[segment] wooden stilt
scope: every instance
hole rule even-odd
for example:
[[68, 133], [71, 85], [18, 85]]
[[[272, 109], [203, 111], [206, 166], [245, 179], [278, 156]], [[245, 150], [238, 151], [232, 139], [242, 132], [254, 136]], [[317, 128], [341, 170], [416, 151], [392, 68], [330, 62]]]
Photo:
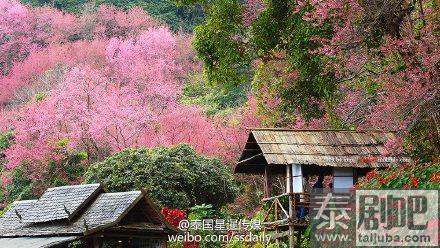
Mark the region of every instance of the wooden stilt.
[[93, 240], [93, 247], [96, 248], [100, 248], [100, 243], [98, 239], [98, 238], [95, 237]]
[[294, 210], [293, 203], [292, 195], [290, 194], [292, 191], [292, 186], [293, 182], [292, 177], [292, 169], [291, 165], [287, 165], [286, 168], [286, 193], [289, 193], [289, 241], [289, 248], [294, 248], [294, 227], [292, 222], [293, 220], [294, 215], [293, 214]]
[[289, 211], [289, 248], [294, 248], [294, 226], [292, 222], [293, 220], [293, 212], [292, 199], [291, 201], [292, 197], [293, 196], [289, 196], [289, 206], [290, 204]]
[[[277, 221], [278, 219], [278, 205], [276, 201], [278, 201], [276, 200], [278, 199], [274, 200], [275, 206], [275, 216], [274, 220]], [[275, 230], [275, 236], [278, 237], [279, 230], [277, 225], [276, 227]], [[278, 247], [279, 245], [279, 238], [276, 238], [276, 241]]]

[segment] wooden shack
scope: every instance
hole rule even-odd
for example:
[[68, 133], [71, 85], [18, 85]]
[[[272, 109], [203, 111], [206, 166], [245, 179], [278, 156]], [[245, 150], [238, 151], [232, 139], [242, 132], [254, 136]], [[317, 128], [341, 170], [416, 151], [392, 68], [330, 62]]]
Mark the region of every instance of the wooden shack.
[[[402, 154], [391, 156], [385, 156], [385, 143], [396, 138], [395, 134], [391, 132], [373, 131], [327, 130], [302, 130], [280, 129], [251, 129], [242, 154], [234, 169], [235, 173], [264, 175], [264, 202], [270, 203], [263, 223], [266, 229], [276, 231], [275, 240], [289, 235], [290, 248], [294, 245], [294, 233], [300, 236], [309, 223], [307, 219], [298, 219], [296, 215], [298, 208], [308, 208], [310, 203], [310, 193], [305, 189], [310, 187], [309, 180], [318, 176], [331, 176], [334, 189], [341, 191], [348, 191], [356, 182], [358, 178], [364, 175], [373, 168], [381, 168], [394, 165], [398, 166], [411, 161], [409, 157]], [[282, 204], [280, 199], [288, 197], [288, 206]], [[279, 185], [282, 180], [281, 187], [274, 187], [275, 182]], [[267, 218], [271, 216], [271, 221]]]
[[16, 248], [23, 247], [66, 247], [70, 242], [81, 241], [82, 247], [126, 247], [153, 248], [166, 247], [166, 242], [169, 234], [175, 234], [179, 231], [170, 225], [162, 216], [160, 212], [143, 190], [137, 191], [110, 193], [105, 192], [100, 184], [66, 186], [50, 188], [37, 200], [15, 201], [0, 220], [0, 247]]

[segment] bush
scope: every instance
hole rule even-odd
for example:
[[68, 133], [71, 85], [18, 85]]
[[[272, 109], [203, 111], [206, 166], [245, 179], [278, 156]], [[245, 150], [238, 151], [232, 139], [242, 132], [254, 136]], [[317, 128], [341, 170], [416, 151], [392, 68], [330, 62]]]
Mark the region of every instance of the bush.
[[209, 158], [199, 155], [188, 145], [183, 144], [172, 147], [129, 149], [125, 149], [109, 157], [103, 161], [91, 165], [86, 173], [86, 181], [90, 183], [93, 182], [103, 182], [110, 191], [119, 191], [136, 190], [143, 187], [157, 203], [164, 207], [184, 209], [194, 205], [207, 204], [212, 204], [215, 208], [219, 208], [229, 202], [233, 201], [237, 192], [237, 188], [227, 165], [217, 159]]
[[3, 165], [6, 164], [6, 161], [4, 153], [5, 150], [10, 147], [11, 143], [13, 139], [13, 133], [11, 132], [6, 132], [4, 133], [0, 133], [0, 174]]
[[399, 167], [391, 167], [384, 170], [374, 170], [370, 172], [358, 183], [357, 188], [366, 189], [440, 189], [440, 163], [428, 163], [426, 164], [406, 165]]
[[3, 186], [6, 192], [3, 197], [2, 201], [5, 201], [2, 203], [10, 203], [16, 200], [26, 200], [35, 198], [36, 196], [32, 191], [33, 183], [28, 177], [24, 168], [20, 167], [14, 169], [11, 174], [12, 178], [12, 183]]

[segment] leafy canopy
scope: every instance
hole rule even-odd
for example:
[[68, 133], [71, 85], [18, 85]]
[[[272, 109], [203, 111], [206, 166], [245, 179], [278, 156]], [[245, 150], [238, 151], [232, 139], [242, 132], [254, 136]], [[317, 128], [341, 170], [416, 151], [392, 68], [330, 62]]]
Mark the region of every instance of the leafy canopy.
[[[263, 95], [269, 91], [277, 91], [271, 98], [280, 98], [279, 110], [289, 113], [301, 112], [307, 119], [323, 116], [323, 103], [330, 104], [335, 97], [337, 88], [333, 72], [325, 68], [321, 55], [310, 53], [321, 45], [313, 39], [326, 38], [331, 37], [331, 28], [327, 26], [317, 26], [303, 19], [304, 12], [311, 10], [309, 5], [297, 11], [297, 5], [292, 1], [277, 0], [265, 1], [258, 10], [248, 10], [249, 4], [236, 0], [228, 0], [226, 1], [182, 1], [188, 4], [204, 4], [207, 17], [204, 22], [195, 29], [194, 47], [203, 62], [206, 75], [211, 84], [226, 86], [226, 88], [240, 84], [248, 83], [253, 79], [253, 88], [257, 95]], [[276, 67], [273, 78], [282, 81], [278, 84], [269, 84], [267, 78], [262, 80], [259, 76], [268, 67]], [[271, 104], [264, 99], [259, 99], [262, 107]], [[251, 70], [253, 63], [260, 63], [259, 67]]]
[[135, 149], [129, 148], [113, 155], [101, 162], [96, 163], [90, 166], [85, 176], [87, 182], [103, 182], [110, 191], [121, 191], [136, 190], [140, 188], [144, 188], [156, 202], [163, 206], [173, 208], [187, 208], [199, 204], [211, 204], [215, 207], [218, 208], [233, 200], [237, 192], [236, 186], [227, 166], [219, 160], [198, 155], [189, 145], [183, 144], [172, 147], [146, 148]]
[[135, 7], [139, 7], [143, 9], [152, 16], [167, 23], [173, 30], [177, 30], [182, 29], [186, 31], [190, 31], [204, 20], [204, 16], [203, 9], [199, 6], [179, 6], [172, 0], [159, 0], [161, 1], [153, 0], [98, 0], [94, 1], [88, 0], [21, 0], [21, 2], [35, 6], [50, 6], [65, 11], [77, 14], [81, 13], [86, 5], [93, 2], [98, 5], [104, 4], [126, 10]]

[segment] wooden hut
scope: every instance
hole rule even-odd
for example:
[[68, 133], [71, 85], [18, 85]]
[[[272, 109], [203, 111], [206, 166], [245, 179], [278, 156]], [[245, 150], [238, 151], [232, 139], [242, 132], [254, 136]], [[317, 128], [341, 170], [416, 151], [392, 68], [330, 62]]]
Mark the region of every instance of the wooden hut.
[[[384, 144], [396, 138], [394, 133], [377, 131], [314, 130], [266, 129], [252, 129], [240, 158], [234, 169], [235, 173], [254, 174], [264, 175], [264, 197], [263, 202], [269, 202], [270, 207], [265, 216], [274, 216], [274, 219], [263, 223], [267, 229], [276, 231], [275, 239], [285, 236], [289, 236], [290, 247], [293, 247], [293, 237], [294, 231], [301, 236], [301, 231], [309, 224], [307, 220], [299, 220], [296, 215], [297, 208], [306, 208], [310, 203], [310, 195], [306, 188], [309, 178], [318, 176], [332, 175], [333, 188], [344, 191], [348, 191], [356, 181], [359, 176], [363, 176], [372, 168], [386, 167], [410, 162], [410, 158], [402, 154], [395, 156], [384, 156]], [[274, 178], [281, 179], [284, 183], [281, 190], [273, 193]], [[283, 197], [288, 197], [288, 206], [283, 205], [279, 200]]]
[[179, 231], [170, 225], [162, 216], [159, 210], [146, 195], [144, 191], [136, 191], [112, 193], [105, 192], [100, 184], [88, 184], [84, 185], [66, 186], [50, 188], [37, 200], [15, 201], [0, 220], [0, 247], [16, 248], [21, 247], [66, 247], [69, 242], [81, 240], [85, 247], [121, 247], [166, 247], [167, 235], [175, 234]]

